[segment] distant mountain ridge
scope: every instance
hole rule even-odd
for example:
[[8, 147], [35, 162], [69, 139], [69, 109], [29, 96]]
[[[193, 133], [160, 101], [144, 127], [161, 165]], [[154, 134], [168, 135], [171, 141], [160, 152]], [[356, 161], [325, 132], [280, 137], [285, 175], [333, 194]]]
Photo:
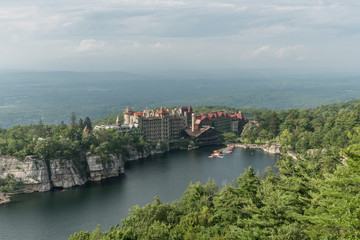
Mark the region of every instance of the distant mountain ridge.
[[360, 96], [360, 85], [359, 76], [355, 74], [314, 76], [307, 74], [292, 74], [262, 70], [257, 72], [245, 71], [233, 71], [228, 73], [224, 71], [194, 72], [167, 72], [151, 75], [122, 72], [77, 72], [63, 71], [49, 72], [11, 71], [0, 71], [0, 128], [20, 125], [37, 124], [41, 118], [46, 124], [57, 124], [62, 121], [69, 122], [72, 111], [84, 119], [87, 115], [93, 120], [121, 112], [127, 105], [135, 109], [142, 109], [146, 107], [164, 107], [188, 105], [196, 106], [209, 105], [223, 105], [238, 108], [262, 108], [275, 109], [306, 108], [355, 99]]

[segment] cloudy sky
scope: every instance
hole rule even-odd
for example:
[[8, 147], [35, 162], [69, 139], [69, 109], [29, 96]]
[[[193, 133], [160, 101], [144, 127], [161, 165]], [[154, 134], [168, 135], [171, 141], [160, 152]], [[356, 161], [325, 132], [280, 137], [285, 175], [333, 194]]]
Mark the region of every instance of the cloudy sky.
[[342, 71], [359, 71], [360, 55], [360, 2], [356, 0], [299, 0], [295, 1], [283, 0], [152, 0], [62, 0], [58, 1], [40, 0], [1, 0], [0, 5], [0, 69], [67, 70], [88, 71], [97, 70], [102, 71], [106, 70], [119, 71], [191, 69], [205, 70], [210, 69], [288, 68], [293, 69], [319, 69], [323, 71], [337, 70]]

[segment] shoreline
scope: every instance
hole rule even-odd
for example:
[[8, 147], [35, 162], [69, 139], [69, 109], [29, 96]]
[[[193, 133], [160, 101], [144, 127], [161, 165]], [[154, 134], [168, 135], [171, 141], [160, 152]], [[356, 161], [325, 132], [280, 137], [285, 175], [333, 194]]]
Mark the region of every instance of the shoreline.
[[11, 201], [9, 196], [1, 192], [0, 193], [0, 206], [8, 203]]
[[[270, 154], [280, 154], [280, 149], [281, 149], [280, 145], [276, 145], [260, 144], [247, 144], [232, 143], [228, 144], [224, 144], [227, 146], [233, 146], [237, 148], [246, 149], [261, 149], [266, 152]], [[157, 151], [151, 152], [147, 154], [139, 155], [130, 160], [126, 160], [128, 161], [132, 161], [147, 158], [156, 155], [161, 155], [174, 150], [185, 151], [193, 150], [199, 148], [197, 147], [192, 147], [190, 148], [168, 149], [168, 151]], [[77, 184], [71, 187], [81, 186], [84, 185], [89, 182], [95, 182], [108, 179], [119, 176], [119, 175], [124, 173], [125, 172], [120, 172], [118, 176], [112, 175], [100, 179], [94, 180], [96, 179], [90, 179], [82, 184]], [[3, 205], [11, 202], [11, 200], [9, 196], [3, 193], [0, 193], [0, 205]], [[26, 192], [26, 191], [15, 193], [18, 194], [23, 194], [37, 192], [41, 192], [50, 191], [54, 188], [67, 188], [69, 187], [59, 186], [52, 186], [54, 187], [43, 191], [36, 191]], [[123, 168], [122, 166], [122, 171], [125, 171], [124, 170], [126, 162], [125, 160]], [[26, 189], [26, 183], [23, 188]]]
[[[48, 188], [44, 189], [32, 189], [32, 185], [40, 184], [44, 184], [44, 179], [40, 178], [38, 179], [37, 183], [32, 182], [27, 184], [23, 184], [22, 190], [12, 194], [18, 195], [19, 194], [26, 194], [38, 192], [44, 192], [51, 191], [56, 188], [60, 189], [62, 188], [64, 189], [74, 187], [82, 186], [88, 183], [93, 182], [97, 182], [108, 179], [112, 178], [117, 177], [125, 173], [125, 168], [126, 162], [139, 160], [144, 159], [158, 155], [162, 155], [166, 153], [171, 152], [175, 150], [184, 151], [188, 151], [193, 150], [198, 148], [198, 146], [188, 146], [190, 147], [170, 148], [166, 151], [161, 151], [160, 149], [156, 149], [148, 151], [140, 152], [134, 151], [130, 151], [131, 155], [128, 159], [115, 159], [115, 163], [121, 161], [121, 164], [110, 164], [108, 167], [108, 164], [97, 163], [93, 166], [89, 167], [89, 162], [87, 163], [89, 168], [89, 176], [85, 179], [80, 179], [75, 183], [71, 185], [64, 185], [64, 179], [61, 179], [61, 185], [54, 185], [54, 180], [50, 172], [57, 174], [64, 171], [52, 171], [52, 169], [47, 169], [46, 171], [49, 175], [46, 180], [51, 182]], [[11, 202], [10, 195], [0, 192], [0, 206]], [[3, 159], [8, 158], [14, 160], [14, 159], [19, 160], [14, 157], [10, 156], [1, 156]], [[95, 171], [102, 171], [107, 173], [105, 174], [97, 175]], [[34, 165], [38, 165], [39, 159], [32, 159], [30, 160], [36, 162]], [[94, 172], [91, 172], [90, 168], [94, 168]], [[50, 161], [58, 161], [58, 159], [53, 159]], [[116, 171], [111, 172], [114, 168], [116, 168]], [[76, 168], [74, 172], [79, 173]], [[21, 168], [16, 167], [18, 171]], [[91, 156], [96, 158], [99, 156]], [[75, 179], [69, 179], [73, 181]], [[31, 187], [31, 190], [27, 189]], [[94, 176], [91, 175], [95, 173]]]
[[281, 154], [281, 145], [279, 144], [272, 144], [268, 143], [262, 144], [255, 144], [237, 143], [230, 143], [225, 145], [229, 146], [227, 147], [233, 146], [237, 148], [246, 149], [260, 149], [267, 153], [272, 154]]

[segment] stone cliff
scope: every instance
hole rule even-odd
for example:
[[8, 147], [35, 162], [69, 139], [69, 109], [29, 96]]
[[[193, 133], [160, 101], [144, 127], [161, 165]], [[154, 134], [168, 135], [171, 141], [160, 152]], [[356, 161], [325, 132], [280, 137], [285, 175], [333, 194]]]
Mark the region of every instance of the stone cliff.
[[36, 191], [41, 192], [50, 190], [52, 186], [50, 179], [49, 170], [45, 161], [28, 156], [22, 161], [14, 157], [0, 156], [0, 178], [3, 179], [9, 174], [13, 174], [17, 180], [23, 181], [23, 187], [22, 192], [27, 193]]
[[86, 161], [82, 159], [76, 160], [67, 160], [53, 159], [49, 161], [50, 181], [53, 187], [66, 188], [77, 186], [85, 184], [88, 180], [86, 173]]
[[264, 144], [250, 144], [236, 143], [234, 144], [228, 144], [228, 146], [234, 146], [238, 148], [249, 149], [261, 149], [265, 152], [266, 152], [270, 154], [281, 154], [281, 145], [279, 144], [272, 144], [268, 143]]
[[[15, 193], [27, 193], [48, 191], [54, 188], [67, 188], [82, 185], [89, 181], [98, 181], [109, 178], [118, 176], [124, 172], [125, 162], [145, 158], [151, 155], [165, 153], [157, 147], [153, 148], [149, 147], [141, 151], [137, 151], [129, 146], [127, 146], [129, 155], [125, 159], [120, 155], [110, 155], [108, 159], [104, 160], [97, 156], [90, 153], [84, 153], [80, 159], [57, 159], [45, 160], [36, 158], [32, 156], [28, 156], [22, 160], [13, 157], [0, 155], [0, 179], [5, 179], [8, 174], [13, 174], [18, 181], [21, 181], [21, 189]], [[1, 204], [9, 201], [9, 198], [3, 194], [1, 196]]]
[[122, 157], [111, 156], [109, 160], [104, 163], [99, 156], [94, 156], [88, 153], [84, 159], [71, 160], [50, 159], [52, 160], [47, 161], [28, 156], [24, 160], [20, 160], [14, 157], [0, 156], [0, 179], [4, 179], [9, 174], [13, 174], [15, 178], [23, 183], [22, 188], [19, 192], [21, 193], [42, 192], [51, 190], [53, 188], [67, 188], [82, 185], [89, 181], [98, 181], [104, 179], [118, 176], [122, 173], [124, 173], [124, 162]]
[[89, 170], [90, 177], [90, 181], [99, 181], [104, 179], [118, 176], [122, 173], [124, 173], [124, 162], [121, 157], [122, 156], [118, 157], [113, 155], [110, 156], [110, 160], [104, 163], [102, 162], [100, 157], [87, 154], [87, 155], [86, 159]]
[[4, 194], [0, 192], [0, 206], [1, 204], [5, 204], [9, 202], [10, 202], [10, 198]]

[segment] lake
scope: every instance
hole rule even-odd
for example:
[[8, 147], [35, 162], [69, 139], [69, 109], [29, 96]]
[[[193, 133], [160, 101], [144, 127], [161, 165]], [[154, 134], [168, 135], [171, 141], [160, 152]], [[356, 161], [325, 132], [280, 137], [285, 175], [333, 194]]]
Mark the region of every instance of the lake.
[[86, 231], [93, 231], [97, 224], [101, 224], [103, 232], [108, 230], [110, 226], [120, 224], [121, 219], [127, 217], [131, 208], [136, 205], [142, 206], [153, 201], [155, 195], [159, 196], [161, 202], [172, 202], [180, 198], [191, 181], [205, 184], [209, 178], [214, 179], [219, 186], [229, 183], [240, 176], [247, 167], [252, 166], [260, 175], [267, 166], [274, 166], [279, 156], [267, 154], [260, 150], [238, 149], [222, 158], [214, 159], [208, 158], [209, 154], [217, 148], [202, 148], [190, 151], [180, 151], [159, 155], [136, 161], [128, 162], [125, 169], [125, 174], [119, 177], [110, 179], [97, 183], [91, 183], [84, 186], [68, 189], [64, 192], [58, 190], [42, 193], [24, 194], [13, 197], [12, 203], [0, 207], [0, 240], [20, 240], [27, 239], [46, 240], [50, 239], [54, 240], [67, 239], [75, 232]]

